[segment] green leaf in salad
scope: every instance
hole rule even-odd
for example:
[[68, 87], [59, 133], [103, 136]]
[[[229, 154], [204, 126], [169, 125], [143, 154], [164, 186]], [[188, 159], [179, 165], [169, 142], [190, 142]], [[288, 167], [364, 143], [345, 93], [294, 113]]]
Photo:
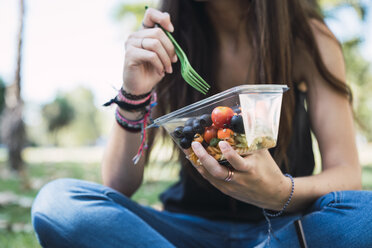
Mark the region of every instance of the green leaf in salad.
[[213, 147], [217, 146], [218, 142], [219, 144], [220, 139], [216, 138], [212, 138], [209, 144], [209, 145]]

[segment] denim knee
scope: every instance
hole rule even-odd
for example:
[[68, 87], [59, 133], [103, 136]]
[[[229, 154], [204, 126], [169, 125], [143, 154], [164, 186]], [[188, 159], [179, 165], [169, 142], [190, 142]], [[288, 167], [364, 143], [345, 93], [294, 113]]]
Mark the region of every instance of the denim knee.
[[318, 211], [326, 207], [334, 207], [352, 210], [361, 211], [367, 211], [372, 210], [372, 191], [334, 191], [336, 192], [331, 192], [321, 197], [315, 201], [311, 208], [310, 212], [314, 211]]
[[63, 178], [64, 179], [58, 179], [50, 182], [43, 186], [37, 195], [33, 203], [32, 210], [32, 218], [36, 213], [40, 213], [47, 216], [50, 216], [60, 211], [61, 203], [66, 203], [69, 199], [69, 193], [73, 185], [76, 185], [80, 180]]
[[337, 191], [335, 192], [331, 192], [327, 194], [322, 196], [315, 201], [312, 205], [309, 212], [318, 211], [324, 208], [324, 207], [331, 206], [331, 205], [340, 201], [342, 193]]
[[31, 211], [31, 217], [35, 232], [42, 246], [63, 247], [73, 247], [73, 242], [68, 239], [69, 233], [74, 232], [74, 222], [79, 219], [79, 214], [75, 205], [74, 207], [73, 194], [78, 188], [79, 183], [83, 181], [73, 179], [57, 179], [45, 185], [39, 192], [34, 201]]

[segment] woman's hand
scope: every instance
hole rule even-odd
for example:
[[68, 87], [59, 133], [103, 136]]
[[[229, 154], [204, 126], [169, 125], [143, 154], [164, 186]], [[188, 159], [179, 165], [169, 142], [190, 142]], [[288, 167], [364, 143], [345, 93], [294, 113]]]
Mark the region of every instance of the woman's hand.
[[153, 27], [155, 28], [145, 28], [139, 31], [132, 33], [127, 40], [125, 46], [126, 50], [125, 59], [123, 81], [124, 81], [123, 86], [124, 90], [132, 94], [137, 95], [143, 94], [148, 92], [164, 77], [165, 72], [172, 73], [172, 63], [178, 62], [173, 45], [161, 28], [155, 26], [155, 24], [159, 24], [165, 29], [170, 32], [173, 32], [173, 26], [170, 20], [170, 15], [151, 8], [146, 11], [143, 22], [143, 27]]
[[211, 156], [207, 152], [199, 142], [192, 142], [192, 148], [201, 162], [201, 166], [195, 166], [202, 176], [218, 189], [222, 192], [234, 198], [263, 208], [275, 210], [281, 210], [288, 199], [291, 191], [291, 180], [284, 176], [271, 156], [267, 149], [257, 151], [243, 158], [225, 141], [220, 141], [219, 146], [224, 156], [234, 169], [234, 175], [230, 182], [223, 181], [229, 174], [228, 169], [224, 166], [222, 166]]

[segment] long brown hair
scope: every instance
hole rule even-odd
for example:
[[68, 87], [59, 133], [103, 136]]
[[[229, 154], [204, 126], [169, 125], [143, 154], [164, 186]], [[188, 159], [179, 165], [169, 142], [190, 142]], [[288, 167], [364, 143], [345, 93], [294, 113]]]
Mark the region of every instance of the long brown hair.
[[[320, 74], [330, 86], [338, 92], [351, 98], [351, 92], [348, 86], [331, 74], [322, 61], [310, 24], [311, 18], [324, 23], [314, 0], [242, 0], [241, 4], [246, 13], [247, 32], [251, 38], [253, 68], [255, 83], [260, 84], [270, 83], [287, 84], [290, 88], [294, 88], [293, 77], [294, 47], [300, 42], [311, 56]], [[211, 86], [210, 95], [217, 93], [216, 76], [213, 72], [218, 69], [219, 53], [219, 46], [215, 31], [207, 16], [205, 3], [191, 0], [163, 0], [160, 9], [170, 14], [175, 29], [174, 36], [186, 53], [192, 65]], [[192, 103], [205, 97], [181, 81], [179, 65], [176, 65], [173, 74], [166, 75], [158, 87], [159, 100], [157, 108], [157, 114], [162, 115], [170, 112]], [[286, 153], [291, 139], [293, 118], [295, 107], [295, 94], [293, 89], [284, 94], [282, 108], [278, 141], [275, 151], [274, 158], [279, 166], [288, 165]], [[155, 136], [153, 132], [149, 136], [149, 148], [153, 144]]]

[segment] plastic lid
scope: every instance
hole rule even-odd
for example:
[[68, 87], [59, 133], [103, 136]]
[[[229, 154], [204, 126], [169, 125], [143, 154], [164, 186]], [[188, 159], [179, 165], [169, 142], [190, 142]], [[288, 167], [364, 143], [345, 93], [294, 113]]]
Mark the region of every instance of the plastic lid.
[[269, 84], [252, 84], [250, 85], [243, 85], [234, 87], [227, 90], [219, 93], [212, 96], [189, 105], [177, 110], [158, 118], [150, 125], [146, 128], [150, 128], [160, 126], [165, 123], [179, 115], [185, 115], [200, 108], [201, 107], [222, 99], [230, 97], [231, 95], [238, 94], [261, 93], [265, 94], [266, 93], [283, 93], [289, 89], [287, 85]]

